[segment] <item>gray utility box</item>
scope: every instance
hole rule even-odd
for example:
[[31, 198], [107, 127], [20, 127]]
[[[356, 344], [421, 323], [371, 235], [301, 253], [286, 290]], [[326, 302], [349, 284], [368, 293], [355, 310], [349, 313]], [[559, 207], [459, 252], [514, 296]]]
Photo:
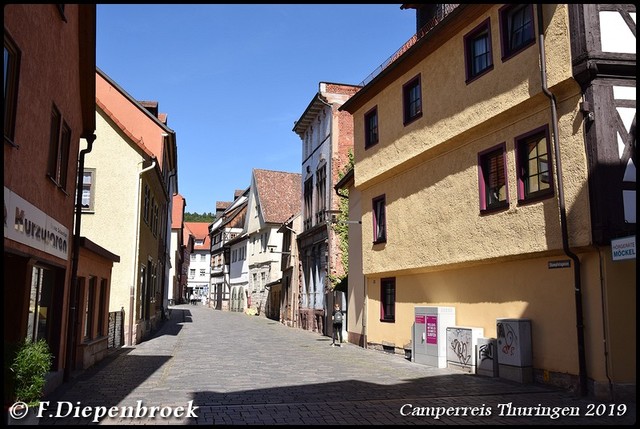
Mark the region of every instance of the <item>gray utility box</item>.
[[526, 318], [516, 319], [501, 318], [496, 320], [497, 334], [497, 346], [498, 368], [499, 377], [522, 383], [529, 383], [533, 382], [532, 355], [531, 320]]
[[496, 352], [497, 342], [496, 338], [484, 338], [478, 338], [476, 349], [476, 374], [489, 377], [498, 377], [498, 364]]
[[446, 329], [451, 326], [455, 326], [455, 307], [433, 306], [416, 306], [414, 309], [414, 320], [412, 336], [412, 360], [413, 362], [441, 368], [447, 368], [447, 346]]
[[476, 358], [475, 347], [479, 338], [483, 336], [484, 332], [483, 328], [475, 327], [469, 327], [453, 326], [447, 328], [446, 332], [447, 338], [447, 366], [450, 368], [459, 369], [466, 372], [472, 373], [476, 373]]

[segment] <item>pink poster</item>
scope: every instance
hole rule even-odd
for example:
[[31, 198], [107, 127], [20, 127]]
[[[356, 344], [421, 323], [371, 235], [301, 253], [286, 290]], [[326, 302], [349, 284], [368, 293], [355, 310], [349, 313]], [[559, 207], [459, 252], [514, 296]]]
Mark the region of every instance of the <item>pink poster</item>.
[[425, 315], [416, 315], [415, 318], [415, 323], [418, 324], [425, 324]]
[[437, 316], [426, 316], [426, 344], [437, 344]]

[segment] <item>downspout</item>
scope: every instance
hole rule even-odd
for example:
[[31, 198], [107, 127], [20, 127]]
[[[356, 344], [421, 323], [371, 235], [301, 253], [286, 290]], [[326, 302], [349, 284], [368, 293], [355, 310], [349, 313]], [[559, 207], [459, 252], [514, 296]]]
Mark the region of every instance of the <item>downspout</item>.
[[96, 138], [95, 133], [80, 137], [86, 140], [88, 144], [87, 148], [81, 150], [79, 154], [78, 174], [76, 188], [75, 219], [73, 239], [73, 249], [71, 273], [71, 285], [69, 297], [69, 308], [67, 336], [65, 363], [63, 378], [65, 382], [69, 380], [73, 363], [73, 353], [75, 346], [76, 335], [77, 311], [78, 276], [81, 226], [82, 204], [82, 192], [84, 172], [84, 163], [86, 154], [91, 152], [93, 144]]
[[142, 174], [156, 167], [156, 161], [154, 156], [152, 164], [148, 167], [143, 169], [138, 173], [136, 215], [136, 230], [134, 244], [134, 254], [133, 277], [130, 292], [129, 320], [128, 345], [133, 347], [133, 323], [134, 317], [133, 317], [135, 298], [135, 291], [138, 273], [138, 259], [139, 249], [138, 251], [139, 243], [139, 230], [140, 208], [140, 198]]
[[566, 255], [574, 261], [574, 281], [577, 337], [580, 392], [581, 396], [587, 396], [588, 393], [585, 350], [581, 282], [580, 265], [580, 261], [577, 255], [570, 250], [569, 244], [563, 182], [560, 152], [559, 148], [558, 135], [557, 101], [555, 95], [551, 93], [547, 86], [546, 73], [546, 61], [544, 45], [544, 33], [542, 4], [537, 4], [538, 16], [539, 48], [540, 53], [541, 73], [542, 90], [549, 99], [551, 108], [554, 152], [556, 160], [556, 172], [558, 184], [558, 198], [560, 214], [560, 221], [563, 249]]

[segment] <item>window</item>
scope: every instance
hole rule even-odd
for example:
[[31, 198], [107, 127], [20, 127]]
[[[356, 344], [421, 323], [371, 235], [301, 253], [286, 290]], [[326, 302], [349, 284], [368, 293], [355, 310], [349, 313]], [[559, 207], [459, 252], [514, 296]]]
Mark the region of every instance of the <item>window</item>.
[[196, 256], [198, 255], [194, 254], [191, 254], [190, 257], [190, 261], [195, 262], [196, 260]]
[[314, 179], [310, 178], [304, 182], [304, 229], [308, 229], [311, 227], [312, 215], [312, 209], [313, 187], [313, 180]]
[[381, 293], [380, 322], [395, 322], [395, 303], [396, 299], [395, 294], [395, 278], [385, 278], [381, 280]]
[[95, 294], [96, 282], [96, 278], [92, 276], [86, 286], [85, 297], [84, 326], [84, 340], [92, 340], [93, 316], [94, 298]]
[[159, 220], [159, 207], [157, 203], [154, 203], [153, 206], [153, 223], [152, 221], [153, 227], [152, 229], [154, 237], [157, 237], [158, 232]]
[[499, 12], [500, 18], [500, 25], [502, 48], [502, 60], [504, 61], [518, 53], [527, 47], [535, 43], [534, 25], [533, 18], [533, 4], [520, 4], [518, 5], [508, 5], [501, 8]]
[[4, 141], [15, 147], [19, 146], [15, 142], [15, 125], [17, 105], [17, 101], [20, 61], [21, 54], [17, 47], [5, 30], [4, 41], [4, 134]]
[[412, 122], [422, 116], [421, 88], [420, 79], [420, 74], [403, 86], [403, 102], [404, 126]]
[[150, 212], [150, 204], [151, 192], [149, 186], [145, 183], [144, 190], [144, 197], [143, 214], [145, 223], [149, 224]]
[[189, 278], [193, 279], [195, 276], [195, 269], [189, 269]]
[[485, 211], [505, 208], [508, 207], [508, 198], [506, 178], [506, 159], [505, 155], [506, 149], [505, 143], [490, 149], [479, 154], [479, 173], [480, 210]]
[[551, 168], [550, 148], [548, 127], [544, 126], [516, 138], [516, 166], [518, 174], [518, 199], [520, 203], [547, 197], [553, 195], [553, 186]]
[[466, 82], [468, 83], [483, 74], [493, 69], [491, 42], [490, 20], [487, 19], [464, 37], [466, 70]]
[[373, 217], [374, 243], [381, 243], [386, 242], [386, 225], [385, 202], [385, 195], [373, 198]]
[[108, 304], [107, 297], [107, 279], [102, 279], [99, 292], [98, 313], [97, 336], [103, 336], [107, 334], [105, 327], [106, 327], [105, 320], [106, 312]]
[[317, 170], [316, 175], [316, 199], [317, 203], [316, 218], [316, 224], [322, 223], [325, 219], [326, 201], [326, 164]]
[[378, 123], [377, 106], [365, 114], [365, 149], [370, 147], [378, 143]]
[[66, 122], [62, 119], [62, 115], [57, 108], [53, 105], [51, 115], [50, 143], [48, 169], [47, 174], [59, 188], [65, 190], [66, 186], [69, 160], [69, 154], [71, 139], [71, 131]]
[[82, 198], [81, 202], [82, 206], [82, 211], [90, 212], [94, 211], [95, 191], [95, 169], [91, 169], [85, 168], [83, 173], [82, 190]]
[[53, 271], [39, 266], [34, 266], [32, 270], [31, 285], [29, 305], [29, 314], [27, 322], [27, 329], [26, 338], [30, 341], [36, 341], [40, 339], [44, 339], [48, 340], [48, 334], [52, 324], [51, 315], [55, 277]]
[[201, 278], [202, 276], [206, 276], [206, 269], [200, 269], [200, 274]]

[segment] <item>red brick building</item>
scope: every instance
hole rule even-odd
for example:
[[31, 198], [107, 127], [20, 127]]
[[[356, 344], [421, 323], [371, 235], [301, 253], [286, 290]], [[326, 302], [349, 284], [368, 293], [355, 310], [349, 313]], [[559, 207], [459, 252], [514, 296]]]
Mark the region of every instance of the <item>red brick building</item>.
[[300, 285], [299, 326], [304, 329], [320, 332], [331, 336], [331, 327], [327, 326], [326, 319], [335, 299], [343, 303], [342, 297], [334, 293], [335, 280], [345, 274], [341, 258], [341, 252], [336, 235], [328, 221], [339, 211], [338, 202], [339, 198], [332, 189], [349, 163], [349, 153], [353, 147], [353, 120], [350, 113], [338, 110], [351, 96], [358, 92], [360, 86], [324, 82], [320, 82], [318, 91], [292, 129], [302, 139], [302, 222], [303, 230], [297, 237], [302, 269], [302, 277]]

